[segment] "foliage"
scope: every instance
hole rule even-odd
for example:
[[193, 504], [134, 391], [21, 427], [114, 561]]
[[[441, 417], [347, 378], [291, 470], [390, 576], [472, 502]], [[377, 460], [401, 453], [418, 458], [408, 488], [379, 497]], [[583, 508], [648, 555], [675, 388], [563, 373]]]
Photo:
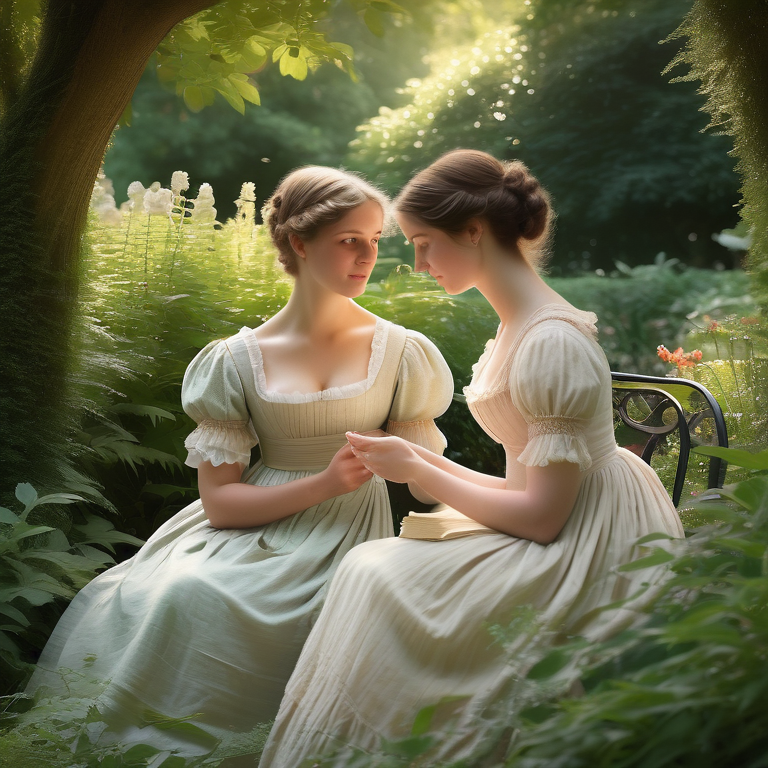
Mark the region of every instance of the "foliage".
[[[330, 41], [319, 24], [328, 13], [328, 4], [322, 0], [284, 0], [267, 4], [236, 0], [228, 0], [184, 21], [176, 26], [158, 49], [157, 74], [162, 82], [173, 83], [189, 109], [196, 112], [212, 104], [217, 93], [243, 115], [246, 101], [260, 104], [259, 91], [247, 74], [259, 70], [270, 60], [278, 65], [280, 74], [302, 80], [323, 62], [330, 61], [355, 78], [352, 48], [344, 43]], [[362, 16], [368, 26], [382, 31], [383, 13], [405, 14], [405, 10], [390, 0], [351, 0], [352, 4]]]
[[616, 257], [630, 264], [644, 263], [648, 255], [667, 249], [688, 263], [711, 264], [723, 255], [710, 239], [712, 227], [732, 226], [737, 181], [725, 138], [700, 134], [705, 122], [696, 114], [700, 102], [691, 86], [669, 86], [659, 74], [676, 51], [657, 45], [679, 22], [689, 4], [683, 0], [637, 4], [622, 0], [570, 3], [541, 0], [533, 3], [507, 2], [494, 21], [490, 18], [477, 41], [459, 46], [449, 44], [427, 56], [432, 70], [427, 77], [409, 80], [404, 91], [410, 103], [396, 110], [385, 109], [360, 128], [360, 138], [351, 144], [350, 164], [394, 192], [419, 168], [447, 150], [463, 146], [487, 150], [498, 157], [524, 159], [553, 195], [559, 219], [553, 260], [558, 272], [610, 266]]
[[[247, 734], [237, 734], [219, 741], [195, 724], [193, 719], [169, 719], [155, 713], [146, 713], [141, 725], [152, 725], [168, 732], [178, 732], [181, 737], [196, 739], [203, 753], [195, 757], [183, 757], [145, 743], [127, 743], [116, 740], [110, 729], [110, 715], [101, 709], [96, 696], [84, 698], [64, 695], [50, 697], [42, 696], [34, 699], [34, 709], [28, 710], [33, 701], [23, 694], [0, 698], [0, 765], [21, 768], [93, 768], [192, 768], [215, 767], [228, 758], [258, 757], [266, 741], [271, 723], [260, 724]], [[61, 674], [71, 682], [72, 671], [65, 671]], [[94, 691], [99, 689], [98, 682], [94, 681]]]
[[733, 137], [735, 155], [739, 158], [738, 169], [742, 179], [742, 216], [752, 231], [754, 240], [750, 252], [750, 264], [755, 276], [757, 297], [763, 307], [768, 306], [768, 175], [768, 38], [768, 8], [758, 0], [697, 0], [671, 38], [684, 40], [684, 46], [670, 66], [687, 65], [690, 70], [677, 80], [699, 82], [699, 92], [706, 96], [705, 110], [712, 116], [710, 125]]
[[64, 507], [84, 499], [72, 493], [55, 493], [39, 497], [32, 485], [19, 483], [14, 494], [23, 507], [19, 513], [0, 507], [0, 657], [4, 691], [18, 684], [28, 671], [32, 662], [47, 638], [51, 616], [51, 604], [58, 598], [70, 599], [103, 568], [115, 561], [103, 548], [114, 554], [115, 543], [142, 544], [137, 538], [115, 530], [106, 519], [87, 513], [80, 515], [69, 513]]
[[[686, 337], [693, 345], [701, 347], [696, 361], [693, 356], [676, 360], [678, 368], [670, 373], [702, 383], [718, 402], [723, 412], [730, 446], [749, 451], [759, 451], [768, 448], [768, 415], [764, 406], [768, 393], [768, 338], [764, 322], [757, 316], [718, 315], [719, 319], [697, 313], [687, 319], [691, 327]], [[652, 465], [667, 486], [671, 486], [675, 474], [679, 445], [678, 441], [667, 439], [654, 456]], [[693, 455], [689, 461], [684, 494], [684, 498], [698, 495], [706, 483], [709, 463]], [[693, 444], [707, 444], [714, 426], [705, 418], [692, 432]], [[728, 465], [726, 477], [729, 482], [745, 479], [749, 474], [739, 465]], [[695, 519], [690, 511], [685, 513], [685, 522], [692, 523]]]

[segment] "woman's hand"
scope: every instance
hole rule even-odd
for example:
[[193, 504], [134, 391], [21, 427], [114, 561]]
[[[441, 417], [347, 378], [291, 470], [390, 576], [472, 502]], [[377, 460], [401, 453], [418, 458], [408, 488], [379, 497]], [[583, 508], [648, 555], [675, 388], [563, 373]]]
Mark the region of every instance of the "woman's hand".
[[334, 456], [327, 468], [321, 473], [328, 484], [330, 496], [339, 496], [354, 491], [372, 477], [372, 472], [367, 469], [362, 461], [355, 455], [351, 446], [347, 443]]
[[371, 437], [348, 431], [346, 435], [354, 453], [363, 463], [367, 469], [384, 479], [399, 483], [405, 483], [414, 480], [414, 474], [417, 464], [422, 460], [407, 441], [395, 436], [379, 437]]

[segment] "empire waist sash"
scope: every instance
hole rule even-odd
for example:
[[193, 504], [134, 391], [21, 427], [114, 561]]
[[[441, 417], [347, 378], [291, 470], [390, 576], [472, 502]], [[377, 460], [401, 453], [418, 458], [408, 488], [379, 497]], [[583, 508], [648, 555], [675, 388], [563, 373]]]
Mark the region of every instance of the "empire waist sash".
[[260, 442], [261, 455], [263, 464], [272, 468], [287, 470], [324, 470], [341, 447], [347, 443], [345, 433], [303, 438], [273, 439], [265, 439]]

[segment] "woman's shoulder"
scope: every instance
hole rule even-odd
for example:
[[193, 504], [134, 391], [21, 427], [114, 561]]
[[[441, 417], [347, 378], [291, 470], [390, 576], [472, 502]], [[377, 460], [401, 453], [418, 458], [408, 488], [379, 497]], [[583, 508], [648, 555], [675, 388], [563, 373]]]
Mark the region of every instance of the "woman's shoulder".
[[594, 313], [581, 310], [568, 305], [551, 305], [543, 308], [524, 327], [519, 340], [520, 351], [552, 346], [581, 349], [595, 347], [598, 338], [597, 317]]

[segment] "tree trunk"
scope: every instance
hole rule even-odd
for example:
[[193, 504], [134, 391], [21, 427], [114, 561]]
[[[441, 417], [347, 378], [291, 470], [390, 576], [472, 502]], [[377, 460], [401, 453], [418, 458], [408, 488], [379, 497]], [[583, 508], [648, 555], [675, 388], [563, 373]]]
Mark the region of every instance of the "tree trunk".
[[185, 18], [217, 3], [213, 0], [49, 0], [45, 6], [40, 43], [27, 80], [5, 112], [0, 132], [0, 306], [2, 325], [0, 337], [0, 497], [6, 498], [16, 482], [31, 482], [42, 488], [56, 485], [67, 431], [66, 380], [80, 269], [81, 241], [93, 186], [111, 133], [129, 102], [148, 59], [171, 28]]

